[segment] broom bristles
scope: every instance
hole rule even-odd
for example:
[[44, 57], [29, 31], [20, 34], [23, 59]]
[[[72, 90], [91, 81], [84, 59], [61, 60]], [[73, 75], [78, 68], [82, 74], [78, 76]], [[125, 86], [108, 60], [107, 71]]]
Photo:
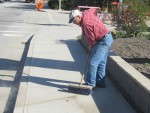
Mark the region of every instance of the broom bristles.
[[72, 93], [85, 95], [89, 95], [93, 93], [92, 88], [92, 86], [85, 85], [75, 84], [69, 84], [69, 86], [68, 91]]

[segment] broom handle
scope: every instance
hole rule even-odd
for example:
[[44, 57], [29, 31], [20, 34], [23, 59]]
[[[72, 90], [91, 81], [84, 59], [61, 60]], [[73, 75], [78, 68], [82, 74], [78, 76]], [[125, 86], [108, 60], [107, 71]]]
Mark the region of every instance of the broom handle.
[[84, 77], [85, 72], [87, 67], [88, 62], [91, 51], [92, 50], [89, 50], [88, 55], [86, 59], [86, 61], [84, 71], [81, 78], [80, 85], [82, 85]]

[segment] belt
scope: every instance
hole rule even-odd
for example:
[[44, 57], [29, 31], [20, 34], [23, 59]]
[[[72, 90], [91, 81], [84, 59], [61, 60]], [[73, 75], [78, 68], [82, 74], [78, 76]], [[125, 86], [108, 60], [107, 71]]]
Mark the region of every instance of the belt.
[[104, 38], [109, 34], [112, 32], [108, 32], [108, 33], [104, 35], [101, 39], [97, 40], [98, 42], [102, 40]]

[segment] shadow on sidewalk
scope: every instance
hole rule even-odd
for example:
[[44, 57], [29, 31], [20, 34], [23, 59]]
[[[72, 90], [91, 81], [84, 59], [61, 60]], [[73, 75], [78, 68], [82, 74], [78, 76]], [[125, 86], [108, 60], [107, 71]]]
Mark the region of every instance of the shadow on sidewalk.
[[[78, 41], [74, 40], [67, 40], [69, 41], [64, 40], [60, 40], [55, 43], [57, 44], [66, 44], [72, 57], [73, 57], [74, 61], [65, 61], [61, 60], [47, 59], [37, 58], [31, 57], [27, 57], [27, 59], [25, 59], [31, 61], [31, 64], [25, 65], [26, 66], [40, 67], [44, 68], [55, 69], [65, 70], [72, 71], [77, 71], [81, 73], [83, 72], [84, 67], [80, 67], [84, 65], [87, 53], [86, 50], [83, 49], [81, 45], [80, 45]], [[60, 46], [60, 50], [61, 52], [61, 48]]]
[[[0, 87], [12, 87], [12, 86], [14, 83], [14, 81], [13, 81], [16, 75], [15, 76], [11, 75], [8, 75], [8, 71], [17, 71], [20, 63], [20, 61], [8, 59], [2, 58], [0, 58], [0, 75], [1, 73], [0, 78]], [[4, 70], [4, 74], [2, 74], [3, 72]]]
[[12, 70], [16, 70], [16, 67], [19, 66], [20, 61], [8, 59], [4, 58], [0, 58], [0, 70], [8, 70], [6, 69]]
[[75, 82], [67, 81], [63, 80], [51, 79], [50, 78], [38, 77], [29, 75], [28, 77], [24, 76], [22, 76], [22, 81], [20, 82], [28, 82], [25, 80], [29, 80], [27, 81], [29, 82], [41, 85], [54, 87], [62, 89], [64, 88], [68, 88], [66, 87], [68, 86], [60, 84], [63, 83], [69, 83], [78, 84]]
[[[13, 85], [13, 81], [9, 80], [1, 80], [0, 78], [0, 87], [11, 87]], [[14, 78], [12, 75], [0, 75], [0, 77], [3, 77]]]
[[[74, 61], [67, 61], [51, 59], [36, 58], [32, 57], [27, 57], [26, 60], [31, 62], [29, 63], [31, 64], [27, 64], [24, 66], [38, 67], [52, 69], [64, 70], [80, 72], [81, 74], [83, 71], [84, 67], [81, 67], [84, 65], [84, 60], [86, 57], [86, 52], [79, 43], [78, 41], [74, 40], [67, 40], [69, 41], [64, 40], [60, 40], [55, 43], [57, 44], [66, 44], [72, 57], [73, 57]], [[28, 75], [28, 78], [24, 76], [22, 77], [24, 81], [21, 82], [30, 82], [42, 85], [55, 87], [60, 88], [65, 88], [68, 86], [64, 85], [60, 85], [60, 83], [72, 83], [77, 84], [81, 81], [77, 82], [68, 81], [47, 78], [42, 77], [38, 77], [30, 75]], [[49, 51], [48, 49], [47, 53]], [[83, 62], [81, 62], [82, 60]], [[60, 48], [61, 50], [61, 47]]]
[[1, 70], [4, 71], [2, 70], [8, 71], [12, 71], [10, 70], [16, 71], [15, 75], [14, 76], [8, 75], [1, 75], [7, 77], [11, 77], [11, 81], [8, 80], [10, 79], [6, 80], [0, 80], [0, 87], [10, 87], [10, 90], [7, 100], [4, 110], [4, 112], [2, 113], [12, 113], [14, 109], [15, 104], [18, 92], [20, 83], [20, 80], [22, 76], [23, 66], [24, 66], [25, 58], [26, 58], [29, 46], [29, 44], [31, 40], [34, 35], [32, 35], [25, 44], [25, 46], [23, 51], [22, 56], [20, 60], [20, 61], [13, 60], [9, 59], [0, 59], [1, 64], [0, 65], [0, 72]]
[[46, 68], [53, 69], [65, 70], [72, 71], [81, 71], [81, 68], [78, 66], [76, 65], [78, 65], [77, 62], [65, 61], [58, 60], [48, 59], [34, 58], [28, 57], [27, 60], [31, 60], [32, 63], [30, 63], [32, 64], [27, 66], [36, 67]]
[[[30, 64], [29, 64], [25, 66], [37, 67], [53, 69], [65, 70], [72, 71], [76, 71], [82, 73], [84, 69], [84, 65], [86, 60], [87, 52], [81, 45], [78, 41], [74, 40], [60, 40], [55, 43], [57, 44], [66, 44], [69, 50], [72, 57], [73, 57], [74, 61], [66, 61], [60, 60], [48, 59], [29, 57], [26, 59], [30, 61]], [[119, 104], [118, 98], [112, 89], [112, 85], [107, 78], [106, 83], [106, 88], [96, 88], [92, 96], [93, 99], [97, 108], [98, 108], [99, 112], [104, 113], [110, 113], [111, 109], [113, 109], [112, 112], [116, 111], [116, 113], [122, 112], [121, 111], [118, 107], [118, 102]], [[62, 83], [77, 83], [75, 82], [64, 80], [60, 80], [47, 78], [41, 77], [37, 77], [32, 75], [28, 75], [27, 77], [24, 76], [22, 77], [30, 82], [42, 85], [54, 87], [60, 88], [58, 91], [68, 92], [66, 90], [62, 90], [60, 89], [67, 88], [67, 86], [60, 84]], [[115, 100], [116, 105], [111, 105]], [[124, 106], [120, 104], [119, 107], [121, 108]], [[60, 52], [61, 50], [61, 45], [60, 47]], [[27, 81], [23, 81], [21, 82], [25, 82]], [[124, 113], [127, 111], [123, 112]], [[47, 51], [49, 51], [48, 49]], [[34, 51], [33, 52], [34, 54]]]

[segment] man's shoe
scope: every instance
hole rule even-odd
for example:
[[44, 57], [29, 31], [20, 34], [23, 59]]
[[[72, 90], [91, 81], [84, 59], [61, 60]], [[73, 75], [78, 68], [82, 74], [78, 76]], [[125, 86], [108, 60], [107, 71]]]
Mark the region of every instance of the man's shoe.
[[105, 88], [105, 77], [101, 78], [103, 79], [97, 81], [96, 84], [97, 87], [101, 88]]
[[96, 84], [96, 87], [103, 88], [105, 88], [105, 84]]

